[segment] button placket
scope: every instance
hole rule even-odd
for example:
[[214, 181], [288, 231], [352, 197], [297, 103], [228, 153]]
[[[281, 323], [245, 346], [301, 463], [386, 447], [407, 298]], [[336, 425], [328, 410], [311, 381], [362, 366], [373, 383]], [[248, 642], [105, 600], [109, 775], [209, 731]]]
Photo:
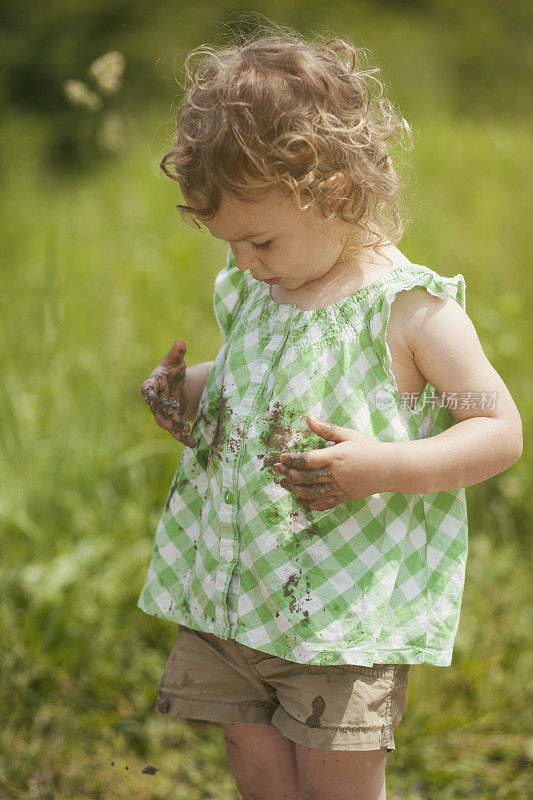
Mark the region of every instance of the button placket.
[[[273, 330], [270, 340], [260, 355], [261, 360], [252, 376], [247, 390], [238, 406], [235, 410], [244, 430], [247, 430], [266, 384], [264, 377], [270, 370], [273, 362], [279, 359], [281, 354], [280, 350], [288, 339], [287, 320], [291, 315], [288, 307], [285, 311], [283, 326], [279, 325], [277, 329]], [[232, 505], [236, 498], [231, 488], [234, 484], [234, 472], [238, 486], [239, 478], [239, 471], [242, 460], [242, 449], [236, 458], [231, 461], [231, 466], [225, 465], [222, 469], [222, 489], [224, 502], [220, 506], [219, 517], [222, 535], [220, 541], [220, 558], [229, 564], [238, 559], [240, 540], [239, 522], [236, 518], [235, 527], [233, 521], [234, 517]], [[224, 589], [223, 608], [224, 623], [227, 623], [227, 595], [231, 588]], [[221, 565], [219, 574], [221, 581], [226, 579], [221, 576], [229, 574], [227, 568]], [[259, 392], [257, 387], [263, 387]], [[235, 541], [235, 532], [238, 537]], [[233, 572], [230, 566], [229, 573]]]

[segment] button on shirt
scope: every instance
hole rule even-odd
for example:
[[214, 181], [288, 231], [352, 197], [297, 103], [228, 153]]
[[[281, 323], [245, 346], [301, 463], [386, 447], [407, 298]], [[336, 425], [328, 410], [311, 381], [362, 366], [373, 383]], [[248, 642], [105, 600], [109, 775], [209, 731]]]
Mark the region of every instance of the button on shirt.
[[428, 382], [414, 408], [405, 403], [395, 383], [385, 331], [396, 292], [421, 286], [440, 299], [451, 297], [465, 307], [465, 277], [443, 277], [429, 267], [412, 264], [397, 267], [346, 298], [321, 309], [303, 310], [292, 304], [279, 305], [270, 296], [270, 287], [238, 269], [229, 249], [227, 265], [216, 275], [213, 309], [225, 339], [209, 375], [191, 432], [199, 446], [184, 449], [157, 528], [150, 564], [137, 606], [147, 613], [299, 663], [320, 664], [426, 663], [449, 666], [459, 620], [467, 553], [467, 513], [464, 489], [427, 493], [380, 493], [321, 511], [304, 509], [300, 497], [280, 486], [273, 468], [281, 452], [303, 451], [332, 445], [311, 431], [306, 422], [307, 413], [385, 442], [432, 437], [454, 424], [453, 416]]

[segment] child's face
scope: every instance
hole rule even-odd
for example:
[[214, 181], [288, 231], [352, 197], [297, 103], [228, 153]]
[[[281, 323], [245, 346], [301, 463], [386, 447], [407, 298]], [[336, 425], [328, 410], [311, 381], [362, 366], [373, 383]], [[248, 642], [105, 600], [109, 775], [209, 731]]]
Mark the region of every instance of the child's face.
[[253, 279], [279, 283], [282, 288], [289, 290], [298, 289], [325, 275], [338, 263], [343, 251], [339, 228], [334, 221], [327, 221], [316, 209], [300, 211], [294, 200], [276, 189], [260, 199], [243, 201], [224, 193], [219, 211], [209, 222], [204, 223], [212, 235], [229, 243], [234, 254], [237, 267], [242, 270], [250, 270]]

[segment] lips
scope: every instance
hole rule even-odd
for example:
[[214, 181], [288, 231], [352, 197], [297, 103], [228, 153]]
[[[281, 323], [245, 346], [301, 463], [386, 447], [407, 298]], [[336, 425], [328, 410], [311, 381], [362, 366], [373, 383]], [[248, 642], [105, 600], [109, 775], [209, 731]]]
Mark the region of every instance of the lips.
[[256, 276], [252, 273], [250, 273], [253, 279], [257, 281], [262, 281], [270, 284], [274, 284], [279, 282], [281, 281], [281, 277], [271, 278], [263, 278]]

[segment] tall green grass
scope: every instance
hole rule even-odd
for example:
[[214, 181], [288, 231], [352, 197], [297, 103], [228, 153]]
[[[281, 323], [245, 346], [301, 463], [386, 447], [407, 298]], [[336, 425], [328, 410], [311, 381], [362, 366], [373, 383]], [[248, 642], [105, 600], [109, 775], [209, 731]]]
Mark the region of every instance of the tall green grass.
[[[142, 613], [135, 605], [148, 564], [160, 510], [182, 447], [154, 424], [138, 388], [177, 335], [186, 339], [188, 364], [213, 358], [223, 341], [212, 312], [213, 279], [225, 262], [225, 245], [184, 226], [173, 206], [180, 201], [175, 186], [158, 178], [157, 120], [144, 120], [124, 152], [92, 173], [63, 180], [42, 170], [38, 154], [47, 131], [33, 120], [14, 116], [0, 131], [4, 162], [1, 183], [3, 252], [0, 425], [1, 622], [0, 701], [1, 717], [0, 798], [129, 798], [169, 800], [240, 797], [226, 766], [222, 732], [217, 724], [163, 718], [153, 710], [161, 673], [176, 631], [175, 626]], [[507, 798], [525, 798], [533, 755], [533, 733], [525, 711], [531, 698], [531, 648], [528, 613], [531, 581], [530, 534], [533, 512], [530, 451], [526, 448], [520, 463], [500, 476], [468, 489], [470, 548], [461, 621], [451, 668], [411, 667], [408, 710], [396, 734], [397, 752], [389, 757], [388, 798]], [[525, 430], [532, 419], [529, 322], [532, 283], [527, 220], [531, 150], [527, 127], [483, 126], [434, 116], [418, 120], [419, 134], [413, 155], [413, 225], [399, 247], [410, 259], [450, 276], [462, 271], [467, 281], [467, 308], [489, 358], [508, 385], [521, 412]], [[153, 777], [140, 771], [148, 763], [159, 769]]]

